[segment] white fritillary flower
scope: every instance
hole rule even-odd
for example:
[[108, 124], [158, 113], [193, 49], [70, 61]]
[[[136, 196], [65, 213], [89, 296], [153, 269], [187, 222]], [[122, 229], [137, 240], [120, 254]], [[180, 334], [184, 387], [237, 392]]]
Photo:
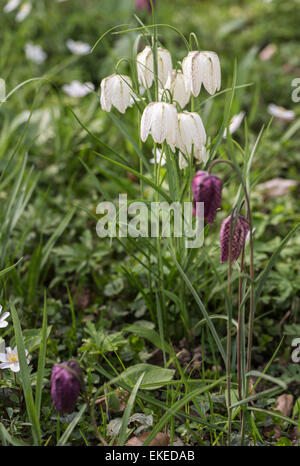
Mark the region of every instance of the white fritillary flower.
[[[0, 315], [0, 324], [0, 328], [4, 328], [8, 326], [8, 322], [6, 321], [7, 317], [11, 314], [9, 312], [5, 312], [4, 314], [3, 312], [3, 315]], [[2, 310], [2, 306], [0, 304], [0, 314], [1, 314]]]
[[[0, 369], [4, 369], [8, 368], [12, 370], [14, 372], [19, 372], [20, 370], [19, 359], [17, 350], [16, 346], [13, 350], [9, 347], [7, 347], [4, 352], [0, 353], [0, 360], [1, 364], [0, 365]], [[28, 355], [28, 351], [26, 349], [26, 356]], [[27, 359], [27, 364], [29, 363], [29, 359]]]
[[66, 84], [62, 86], [63, 91], [68, 95], [75, 98], [79, 98], [83, 97], [92, 92], [95, 88], [94, 84], [90, 82], [88, 82], [82, 83], [76, 80], [75, 80], [70, 83], [71, 84]]
[[[154, 79], [154, 63], [152, 50], [150, 46], [146, 46], [143, 51], [138, 54], [136, 59], [137, 65], [138, 80], [141, 85], [146, 88], [150, 88], [152, 86]], [[170, 74], [172, 73], [172, 59], [170, 54], [168, 50], [158, 47], [157, 50], [157, 67], [158, 81], [159, 87], [164, 87]]]
[[103, 110], [109, 112], [111, 111], [111, 107], [113, 106], [118, 109], [121, 113], [125, 113], [127, 108], [133, 105], [134, 101], [133, 97], [135, 97], [132, 88], [132, 82], [129, 76], [123, 75], [114, 74], [104, 78], [101, 82], [101, 92], [100, 103]]
[[35, 45], [30, 42], [29, 42], [25, 44], [25, 52], [27, 59], [37, 64], [43, 64], [47, 57], [47, 55], [44, 51], [40, 45]]
[[186, 86], [196, 98], [199, 94], [201, 89], [201, 85], [203, 84], [208, 93], [211, 95], [220, 90], [221, 84], [221, 73], [220, 62], [218, 56], [215, 52], [209, 51], [197, 52], [199, 51], [191, 51], [184, 59], [182, 63], [183, 74], [184, 74]]
[[88, 55], [91, 49], [90, 45], [81, 41], [75, 41], [71, 39], [67, 40], [66, 44], [68, 48], [73, 54], [78, 55]]
[[[166, 83], [165, 88], [169, 90], [171, 94], [173, 101], [178, 103], [182, 109], [187, 105], [190, 99], [191, 93], [190, 89], [186, 88], [184, 76], [182, 72], [180, 71], [173, 70], [171, 74], [170, 74]], [[163, 95], [163, 90], [160, 90], [160, 95]]]
[[[178, 114], [177, 137], [176, 141], [176, 145], [180, 150], [186, 157], [186, 158], [191, 156], [193, 151], [195, 159], [201, 160], [205, 162], [207, 157], [206, 152], [205, 146], [206, 142], [206, 133], [201, 118], [197, 113], [184, 111], [184, 112]], [[180, 168], [184, 168], [187, 164], [186, 159], [182, 156], [180, 156]]]
[[165, 140], [174, 152], [175, 149], [177, 125], [177, 112], [175, 106], [171, 104], [163, 102], [153, 102], [148, 104], [142, 115], [141, 124], [141, 138], [144, 143], [150, 133], [154, 141], [160, 144]]
[[[233, 116], [229, 124], [229, 133], [232, 134], [239, 128], [244, 118], [246, 112], [242, 111], [240, 113]], [[225, 128], [224, 132], [223, 137], [226, 137], [227, 135], [227, 128]]]
[[291, 121], [295, 119], [295, 112], [291, 110], [285, 109], [284, 107], [278, 106], [275, 104], [272, 104], [268, 105], [268, 113], [273, 116], [279, 119], [286, 121]]
[[32, 6], [31, 2], [26, 2], [22, 4], [16, 16], [16, 20], [17, 22], [21, 22], [30, 14], [32, 7]]

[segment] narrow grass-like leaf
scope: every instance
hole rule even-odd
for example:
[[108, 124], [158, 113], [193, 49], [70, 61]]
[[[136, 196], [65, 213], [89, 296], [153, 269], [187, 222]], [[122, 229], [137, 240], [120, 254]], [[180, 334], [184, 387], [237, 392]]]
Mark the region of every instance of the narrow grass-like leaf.
[[145, 373], [142, 373], [138, 379], [130, 395], [128, 402], [127, 401], [126, 406], [122, 419], [122, 423], [119, 436], [117, 445], [119, 446], [123, 446], [125, 442], [126, 438], [126, 434], [129, 418], [131, 414], [135, 401], [138, 390], [141, 384], [144, 377]]
[[44, 299], [43, 318], [41, 340], [38, 362], [37, 379], [36, 385], [35, 402], [35, 407], [38, 419], [40, 419], [40, 412], [42, 395], [43, 387], [43, 381], [45, 365], [46, 358], [47, 340], [48, 335], [47, 320], [47, 307], [46, 290], [44, 293]]
[[86, 410], [87, 406], [88, 405], [84, 404], [71, 422], [68, 426], [63, 435], [62, 435], [57, 443], [57, 446], [64, 446], [67, 442], [74, 429], [80, 420]]
[[12, 317], [15, 335], [17, 348], [20, 367], [20, 372], [23, 390], [26, 406], [28, 416], [31, 426], [34, 444], [36, 446], [40, 445], [41, 441], [40, 428], [39, 421], [35, 407], [34, 402], [31, 386], [30, 376], [29, 369], [27, 362], [23, 337], [19, 319], [15, 307], [12, 303], [10, 307]]

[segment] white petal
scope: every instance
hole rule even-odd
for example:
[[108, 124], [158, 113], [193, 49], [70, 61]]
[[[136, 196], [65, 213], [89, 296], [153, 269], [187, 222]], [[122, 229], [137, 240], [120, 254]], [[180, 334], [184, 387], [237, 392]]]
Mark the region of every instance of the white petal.
[[153, 138], [154, 141], [161, 144], [165, 139], [166, 137], [166, 114], [165, 103], [158, 103], [158, 102], [154, 104], [152, 112], [151, 130], [151, 134]]
[[188, 55], [183, 61], [182, 66], [186, 84], [187, 87], [192, 93], [196, 98], [199, 95], [201, 88], [202, 81], [201, 76], [201, 70], [200, 53], [196, 51], [191, 51]]
[[152, 103], [151, 103], [144, 109], [141, 120], [141, 130], [140, 128], [141, 134], [141, 139], [144, 143], [145, 142], [149, 134], [150, 129], [151, 125], [152, 115], [152, 109], [154, 104]]
[[158, 47], [157, 52], [157, 62], [158, 74], [159, 86], [162, 87], [165, 85], [169, 76], [172, 72], [172, 59], [170, 54], [168, 50]]
[[106, 77], [108, 78], [104, 78], [101, 82], [101, 92], [100, 103], [103, 110], [109, 112], [111, 109], [112, 104], [111, 97], [111, 85], [109, 79], [111, 77]]
[[3, 320], [1, 320], [0, 323], [0, 328], [4, 328], [8, 326], [8, 322]]
[[10, 369], [14, 372], [18, 372], [20, 371], [20, 367], [19, 363], [13, 363], [12, 365], [11, 363]]
[[5, 353], [0, 353], [0, 361], [3, 362], [3, 363], [8, 361], [7, 354]]
[[146, 46], [143, 51], [138, 54], [136, 59], [137, 63], [138, 80], [141, 85], [146, 88], [150, 88], [153, 82], [154, 77], [153, 74], [153, 60], [152, 51], [150, 47]]
[[5, 363], [1, 363], [0, 365], [0, 369], [12, 368], [11, 367], [11, 363], [6, 362], [8, 363], [3, 362]]
[[221, 83], [221, 75], [220, 64], [218, 56], [213, 52], [209, 52], [201, 52], [199, 57], [201, 78], [204, 86], [208, 93], [213, 94], [220, 89]]

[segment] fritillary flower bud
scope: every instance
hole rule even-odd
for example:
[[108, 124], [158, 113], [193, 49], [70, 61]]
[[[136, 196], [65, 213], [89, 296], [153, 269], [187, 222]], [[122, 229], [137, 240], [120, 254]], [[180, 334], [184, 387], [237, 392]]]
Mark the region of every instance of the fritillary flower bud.
[[217, 209], [221, 206], [222, 192], [222, 181], [217, 176], [208, 174], [208, 172], [204, 171], [198, 171], [195, 175], [192, 181], [192, 188], [194, 207], [194, 215], [195, 213], [195, 202], [204, 202], [204, 217], [208, 222], [211, 226], [213, 224], [216, 214]]
[[[150, 0], [136, 0], [135, 7], [137, 10], [146, 9], [146, 7], [151, 14], [152, 9]], [[153, 6], [155, 6], [156, 0], [153, 0]]]
[[80, 393], [82, 376], [80, 368], [77, 362], [73, 360], [61, 363], [60, 365], [56, 364], [53, 367], [51, 377], [51, 396], [56, 409], [59, 414], [70, 413], [74, 410], [79, 393]]
[[[220, 241], [221, 253], [220, 262], [223, 263], [229, 260], [230, 244], [230, 235], [232, 235], [231, 242], [231, 262], [237, 260], [245, 244], [246, 239], [249, 229], [249, 225], [246, 219], [241, 215], [236, 218], [232, 215], [223, 220], [220, 233]], [[231, 229], [233, 230], [231, 234]]]

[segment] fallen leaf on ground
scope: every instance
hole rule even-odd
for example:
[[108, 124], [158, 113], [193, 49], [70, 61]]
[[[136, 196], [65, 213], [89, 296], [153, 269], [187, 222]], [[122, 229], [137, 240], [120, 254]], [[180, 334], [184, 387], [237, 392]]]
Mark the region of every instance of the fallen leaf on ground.
[[282, 414], [282, 415], [286, 417], [290, 417], [291, 413], [292, 413], [294, 397], [290, 394], [284, 394], [280, 396], [279, 396], [275, 404], [275, 410], [279, 410]]

